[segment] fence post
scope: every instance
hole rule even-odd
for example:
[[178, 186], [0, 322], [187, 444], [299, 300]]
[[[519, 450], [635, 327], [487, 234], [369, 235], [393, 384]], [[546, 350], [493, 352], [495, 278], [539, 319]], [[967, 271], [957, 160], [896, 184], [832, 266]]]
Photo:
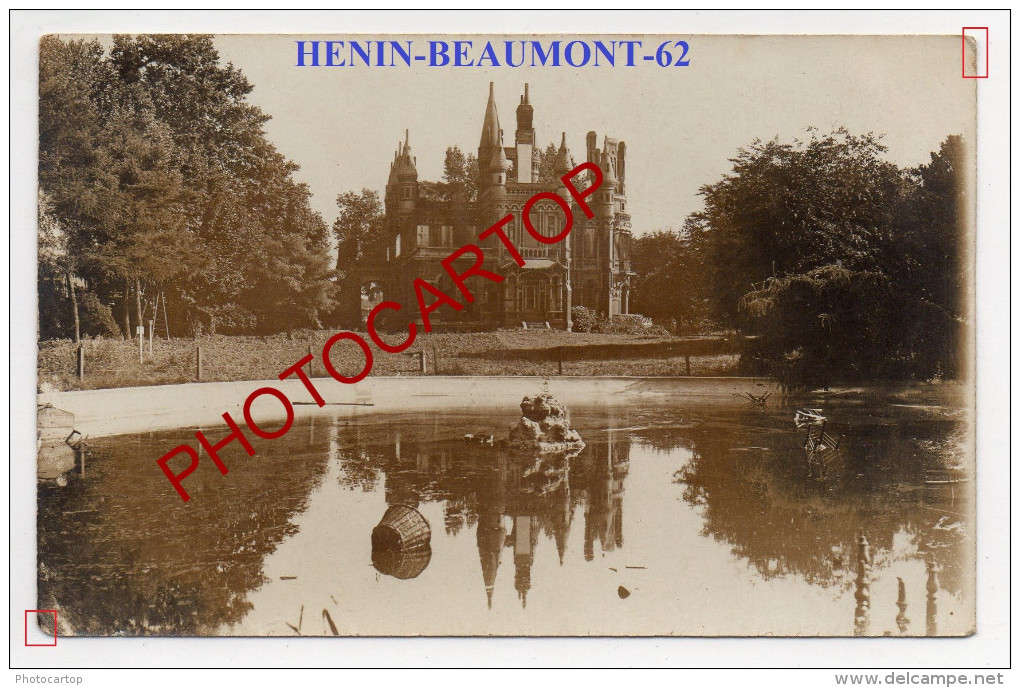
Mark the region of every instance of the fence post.
[[686, 375], [689, 376], [691, 375], [690, 359], [690, 355], [686, 353], [685, 358]]
[[77, 376], [79, 381], [84, 380], [85, 368], [85, 358], [84, 345], [79, 345], [76, 352], [76, 360]]
[[150, 319], [149, 324], [149, 349], [150, 357], [153, 353], [153, 348], [154, 326], [154, 319]]
[[563, 347], [557, 347], [558, 372], [559, 376], [563, 374]]
[[434, 344], [432, 348], [433, 358], [433, 375], [440, 375], [439, 359], [437, 350]]
[[202, 379], [202, 350], [199, 344], [196, 348], [196, 378], [199, 383]]
[[308, 355], [313, 357], [309, 362], [309, 372], [308, 374], [309, 378], [314, 377], [314, 357], [312, 353], [312, 347], [310, 343], [308, 345]]
[[418, 352], [420, 363], [420, 371], [423, 375], [427, 374], [427, 365], [426, 352], [423, 348], [422, 350]]

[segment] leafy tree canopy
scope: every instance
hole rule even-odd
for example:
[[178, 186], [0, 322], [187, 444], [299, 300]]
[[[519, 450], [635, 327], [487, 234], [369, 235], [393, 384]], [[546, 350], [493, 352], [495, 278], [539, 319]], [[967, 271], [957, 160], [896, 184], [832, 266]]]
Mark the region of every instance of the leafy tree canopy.
[[97, 41], [45, 37], [40, 44], [40, 187], [47, 200], [42, 212], [60, 235], [59, 271], [72, 275], [101, 303], [117, 310], [125, 337], [133, 334], [133, 326], [151, 317], [157, 293], [171, 306], [171, 329], [176, 335], [211, 330], [270, 332], [316, 324], [333, 303], [328, 228], [310, 208], [308, 188], [293, 179], [297, 166], [283, 157], [266, 138], [262, 128], [269, 117], [246, 100], [253, 87], [233, 65], [221, 65], [210, 36], [116, 36], [108, 54]]

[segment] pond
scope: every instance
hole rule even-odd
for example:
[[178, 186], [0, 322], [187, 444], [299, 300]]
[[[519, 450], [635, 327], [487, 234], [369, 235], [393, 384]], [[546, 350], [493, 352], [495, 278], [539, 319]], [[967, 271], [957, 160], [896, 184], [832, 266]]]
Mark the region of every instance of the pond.
[[[303, 410], [284, 438], [256, 443], [253, 458], [234, 445], [220, 454], [231, 471], [222, 476], [207, 458], [184, 483], [192, 499], [184, 504], [154, 461], [176, 444], [194, 442], [194, 428], [93, 439], [64, 472], [40, 474], [38, 500], [39, 606], [59, 610], [62, 635], [963, 635], [974, 629], [974, 527], [969, 419], [960, 407], [888, 390], [753, 404], [732, 399], [686, 401], [677, 395], [617, 405], [573, 406], [570, 419], [587, 444], [577, 455], [524, 455], [499, 445], [519, 416], [512, 402], [501, 409], [380, 414], [350, 407]], [[430, 549], [397, 560], [373, 557], [372, 532], [391, 504], [414, 507], [431, 527]], [[824, 410], [828, 444], [806, 448], [806, 431], [794, 425], [794, 411], [802, 405]], [[464, 440], [468, 434], [493, 437], [492, 444]]]

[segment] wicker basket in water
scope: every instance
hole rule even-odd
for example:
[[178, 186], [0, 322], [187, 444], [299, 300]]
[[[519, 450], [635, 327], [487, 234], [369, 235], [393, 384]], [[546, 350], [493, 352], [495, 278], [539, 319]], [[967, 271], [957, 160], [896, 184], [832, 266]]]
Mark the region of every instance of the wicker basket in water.
[[425, 546], [406, 550], [373, 549], [372, 556], [373, 566], [381, 573], [403, 580], [415, 578], [427, 568], [431, 557], [431, 550], [429, 546]]
[[428, 522], [416, 509], [402, 505], [395, 505], [389, 507], [379, 524], [374, 529], [372, 533], [372, 550], [388, 550], [395, 551], [429, 547], [431, 536], [431, 532]]
[[389, 507], [382, 519], [372, 532], [372, 564], [381, 573], [405, 580], [417, 577], [428, 566], [431, 556], [430, 542], [431, 536], [431, 529], [426, 519], [416, 509], [402, 505], [395, 505]]

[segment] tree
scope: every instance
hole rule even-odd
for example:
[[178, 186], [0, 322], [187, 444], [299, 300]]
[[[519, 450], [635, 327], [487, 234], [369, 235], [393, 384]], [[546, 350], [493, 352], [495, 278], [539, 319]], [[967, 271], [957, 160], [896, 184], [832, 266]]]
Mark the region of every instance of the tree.
[[[39, 159], [40, 337], [72, 336], [77, 342], [82, 332], [77, 300], [77, 276], [89, 272], [84, 253], [99, 241], [111, 224], [117, 205], [113, 200], [115, 181], [109, 171], [109, 155], [102, 147], [103, 133], [101, 110], [112, 77], [98, 41], [79, 40], [65, 42], [48, 35], [40, 41]], [[62, 282], [64, 289], [54, 288]]]
[[[340, 316], [346, 321], [353, 321], [360, 318], [361, 285], [351, 275], [353, 268], [366, 258], [380, 259], [387, 243], [382, 205], [376, 191], [365, 188], [358, 192], [348, 191], [338, 195], [337, 204], [340, 212], [333, 225], [333, 232], [337, 242], [338, 254], [336, 270], [338, 291], [342, 299], [349, 307]], [[353, 303], [358, 303], [358, 312], [354, 313]]]
[[668, 327], [689, 329], [703, 325], [705, 307], [699, 300], [692, 267], [694, 257], [691, 246], [683, 233], [673, 230], [658, 230], [653, 232], [635, 237], [632, 242], [631, 265], [636, 275], [632, 282], [631, 301], [631, 311], [647, 316]]
[[222, 67], [210, 36], [141, 36], [117, 38], [111, 57], [126, 84], [141, 84], [158, 118], [167, 125], [181, 153], [181, 167], [190, 179], [191, 213], [187, 224], [205, 251], [207, 267], [177, 295], [179, 299], [204, 315], [209, 328], [239, 331], [247, 329], [268, 332], [304, 325], [319, 326], [321, 309], [332, 301], [332, 284], [328, 279], [328, 229], [320, 217], [309, 209], [307, 189], [292, 179], [297, 166], [283, 158], [265, 138], [263, 126], [270, 117], [245, 100], [253, 87], [230, 63]]
[[[559, 184], [559, 176], [556, 172], [556, 159], [558, 155], [558, 149], [555, 144], [551, 143], [544, 149], [540, 149], [539, 170], [539, 176], [538, 181], [543, 184]], [[573, 156], [569, 155], [568, 166], [571, 170], [576, 166]], [[587, 182], [586, 178], [583, 180], [579, 179], [578, 182]]]
[[[957, 349], [944, 329], [928, 327], [938, 321], [925, 301], [926, 285], [913, 263], [929, 261], [918, 239], [932, 231], [950, 236], [951, 245], [960, 235], [957, 224], [931, 231], [931, 222], [919, 221], [922, 206], [935, 213], [940, 203], [920, 192], [918, 184], [924, 172], [906, 173], [882, 158], [886, 149], [875, 134], [856, 136], [842, 129], [823, 136], [813, 131], [809, 140], [786, 144], [756, 141], [738, 152], [732, 172], [716, 183], [702, 187], [706, 208], [688, 219], [697, 277], [723, 323], [759, 337], [753, 357], [762, 369], [790, 385], [826, 385], [838, 380], [861, 380], [888, 377], [927, 377], [954, 360]], [[934, 181], [945, 177], [934, 170], [947, 167], [942, 159], [926, 168], [935, 199], [953, 198], [955, 186]], [[946, 261], [941, 264], [957, 277], [951, 277], [941, 301], [960, 299], [960, 272]], [[923, 337], [912, 323], [923, 316]]]
[[463, 192], [466, 201], [475, 201], [477, 196], [478, 168], [478, 162], [474, 153], [464, 154], [457, 145], [447, 148], [444, 161], [444, 182], [450, 187], [449, 198], [454, 198], [458, 193]]
[[233, 65], [221, 65], [210, 36], [116, 36], [109, 56], [96, 41], [43, 38], [40, 48], [40, 187], [47, 199], [46, 215], [60, 235], [59, 267], [67, 273], [72, 298], [79, 281], [102, 302], [117, 301], [126, 337], [145, 319], [153, 294], [164, 292], [176, 317], [193, 331], [209, 330], [273, 332], [298, 326], [320, 326], [320, 313], [331, 308], [333, 293], [327, 224], [310, 208], [308, 189], [292, 178], [298, 167], [282, 156], [266, 138], [263, 126], [269, 117], [245, 100], [253, 87]]
[[908, 296], [906, 303], [912, 307], [905, 317], [904, 333], [910, 337], [909, 350], [915, 358], [915, 365], [928, 376], [940, 375], [953, 376], [959, 373], [958, 353], [968, 328], [968, 287], [974, 277], [967, 259], [971, 239], [966, 232], [968, 206], [965, 194], [966, 159], [963, 138], [953, 135], [944, 140], [937, 152], [931, 153], [931, 162], [910, 171], [911, 186], [907, 212], [903, 214], [894, 248], [898, 278], [896, 290]]
[[700, 192], [705, 198], [705, 210], [692, 215], [688, 225], [693, 240], [703, 252], [708, 281], [723, 321], [733, 326], [740, 325], [739, 303], [743, 295], [769, 277], [798, 273], [837, 262], [850, 269], [874, 269], [881, 256], [880, 248], [892, 230], [898, 195], [903, 191], [903, 176], [896, 166], [881, 159], [886, 149], [874, 134], [855, 136], [843, 129], [822, 137], [813, 131], [810, 141], [790, 144], [757, 141], [737, 152], [732, 172], [715, 184], [703, 186]]

